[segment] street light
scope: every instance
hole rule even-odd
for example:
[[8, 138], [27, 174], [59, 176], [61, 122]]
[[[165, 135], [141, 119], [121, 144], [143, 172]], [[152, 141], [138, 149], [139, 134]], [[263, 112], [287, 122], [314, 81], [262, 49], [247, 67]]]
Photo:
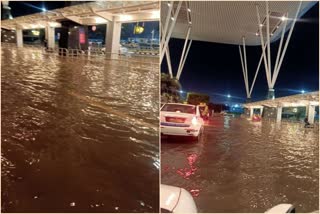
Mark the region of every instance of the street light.
[[301, 93], [304, 94], [305, 92], [305, 90], [301, 90]]
[[229, 98], [231, 98], [231, 95], [229, 94], [226, 96]]
[[43, 7], [42, 10], [44, 12], [48, 11], [46, 9], [46, 8]]

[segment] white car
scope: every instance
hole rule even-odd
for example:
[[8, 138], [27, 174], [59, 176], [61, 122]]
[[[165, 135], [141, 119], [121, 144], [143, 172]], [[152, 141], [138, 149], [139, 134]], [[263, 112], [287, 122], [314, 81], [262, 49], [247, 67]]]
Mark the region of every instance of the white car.
[[161, 130], [161, 135], [176, 136], [190, 136], [198, 141], [203, 131], [204, 122], [200, 115], [200, 111], [199, 106], [186, 104], [174, 103], [168, 103], [163, 105], [160, 112]]
[[189, 192], [182, 188], [161, 184], [160, 191], [161, 191], [160, 196], [160, 203], [161, 213], [197, 213], [197, 208], [193, 199], [193, 198]]

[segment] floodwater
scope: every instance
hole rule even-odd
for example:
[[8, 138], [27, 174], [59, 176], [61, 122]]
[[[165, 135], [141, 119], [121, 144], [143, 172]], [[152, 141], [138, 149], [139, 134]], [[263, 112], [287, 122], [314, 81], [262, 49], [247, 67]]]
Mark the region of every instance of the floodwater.
[[319, 209], [319, 127], [304, 129], [303, 124], [283, 122], [279, 124], [267, 121], [259, 122], [252, 122], [243, 118], [215, 116], [205, 128], [203, 137], [199, 143], [194, 143], [181, 138], [177, 138], [162, 140], [161, 149], [161, 183], [186, 188], [193, 196], [199, 212], [263, 212], [280, 203], [292, 203], [296, 208], [296, 212], [311, 212]]
[[30, 49], [2, 48], [1, 70], [2, 98], [1, 127], [2, 183], [1, 188], [2, 204], [2, 212], [159, 212], [159, 168], [158, 121], [159, 74], [158, 69], [153, 69], [147, 64], [131, 63], [118, 61], [73, 59], [43, 54], [39, 51]]

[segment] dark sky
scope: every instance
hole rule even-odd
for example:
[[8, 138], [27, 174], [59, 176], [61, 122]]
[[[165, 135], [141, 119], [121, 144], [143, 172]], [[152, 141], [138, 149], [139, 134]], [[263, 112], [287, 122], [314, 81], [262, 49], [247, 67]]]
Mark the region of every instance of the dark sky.
[[10, 0], [9, 5], [11, 8], [11, 13], [14, 19], [14, 17], [15, 17], [37, 13], [42, 12], [41, 8], [46, 8], [47, 10], [51, 10], [64, 7], [66, 6], [66, 2], [64, 1], [25, 1], [27, 2], [19, 1], [11, 1]]
[[[246, 95], [239, 53], [238, 46], [205, 42], [193, 41], [184, 69], [180, 78], [181, 83], [184, 91], [189, 91], [200, 92], [209, 94], [212, 102], [221, 102], [230, 101], [236, 103], [246, 102]], [[298, 93], [303, 89], [306, 91], [315, 91], [319, 89], [319, 48], [319, 25], [318, 21], [319, 13], [319, 3], [316, 3], [302, 18], [303, 22], [297, 22], [294, 29], [275, 85], [276, 97], [284, 96]], [[246, 46], [247, 53], [248, 71], [250, 86], [252, 81], [255, 71], [261, 55], [261, 46]], [[261, 66], [252, 94], [252, 100], [260, 100], [265, 98], [267, 93], [268, 89], [264, 66]], [[173, 71], [175, 73], [178, 67], [184, 41], [179, 39], [171, 39], [169, 45]], [[280, 40], [271, 45], [272, 66], [274, 64]], [[162, 72], [168, 72], [165, 56], [162, 65]], [[225, 95], [229, 93], [234, 97], [240, 97], [229, 99], [218, 94]]]

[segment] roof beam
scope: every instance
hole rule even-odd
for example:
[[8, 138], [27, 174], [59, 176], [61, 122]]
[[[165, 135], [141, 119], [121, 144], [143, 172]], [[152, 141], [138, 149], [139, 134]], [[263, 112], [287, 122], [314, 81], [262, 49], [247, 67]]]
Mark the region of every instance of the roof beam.
[[98, 11], [91, 7], [90, 8], [91, 12], [98, 16], [100, 16], [100, 17], [105, 19], [109, 21], [113, 21], [113, 17], [114, 18], [112, 14], [108, 12], [104, 11]]
[[152, 13], [145, 13], [143, 14], [129, 15], [125, 15], [115, 16], [114, 21], [123, 23], [134, 22], [152, 21], [158, 21], [159, 19], [159, 17], [157, 17]]
[[82, 22], [79, 17], [75, 16], [72, 16], [66, 15], [63, 13], [61, 13], [63, 17], [77, 23], [82, 25]]

